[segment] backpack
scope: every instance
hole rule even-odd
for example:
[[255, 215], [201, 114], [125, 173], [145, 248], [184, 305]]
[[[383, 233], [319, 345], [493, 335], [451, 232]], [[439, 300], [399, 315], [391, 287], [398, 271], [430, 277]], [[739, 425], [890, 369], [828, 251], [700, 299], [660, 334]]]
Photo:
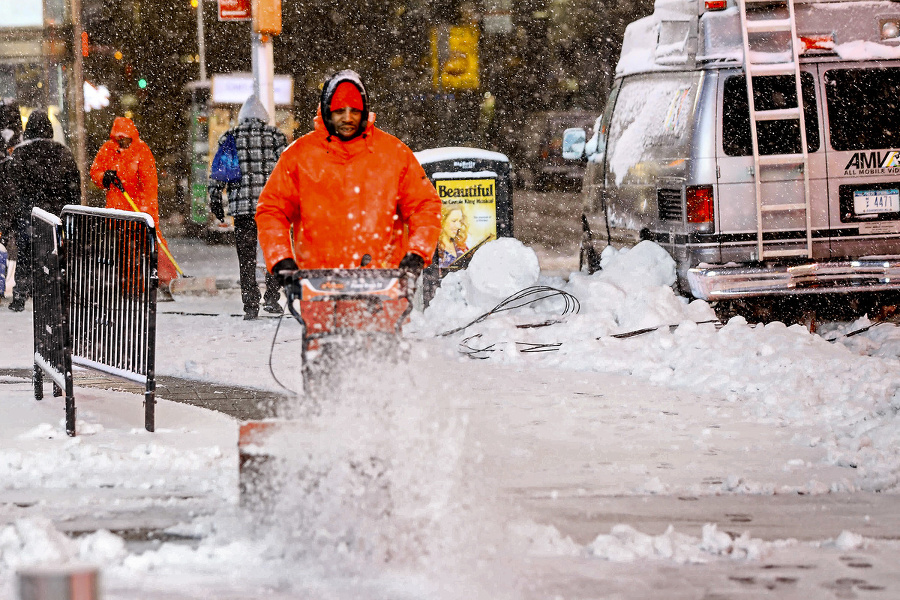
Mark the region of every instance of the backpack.
[[242, 175], [239, 162], [235, 138], [232, 131], [226, 132], [212, 161], [210, 175], [211, 179], [228, 183], [239, 181]]

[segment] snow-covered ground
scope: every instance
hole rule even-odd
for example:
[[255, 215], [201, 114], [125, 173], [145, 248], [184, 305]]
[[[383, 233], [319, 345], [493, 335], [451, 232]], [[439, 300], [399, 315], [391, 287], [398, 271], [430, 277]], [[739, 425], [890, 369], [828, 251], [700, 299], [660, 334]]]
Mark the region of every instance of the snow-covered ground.
[[[751, 325], [739, 317], [718, 325], [708, 304], [683, 300], [671, 292], [675, 265], [662, 249], [647, 241], [628, 251], [606, 250], [601, 273], [542, 278], [535, 253], [515, 240], [501, 239], [480, 249], [468, 270], [449, 275], [431, 306], [405, 327], [411, 346], [409, 364], [362, 369], [316, 414], [293, 423], [279, 450], [292, 456], [285, 489], [262, 511], [239, 505], [237, 486], [237, 424], [224, 416], [162, 399], [157, 408], [157, 433], [143, 432], [140, 396], [78, 387], [78, 438], [65, 437], [59, 398], [35, 402], [28, 379], [0, 378], [0, 598], [15, 597], [15, 571], [25, 565], [78, 560], [100, 566], [107, 598], [756, 598], [891, 598], [900, 596], [898, 482], [900, 451], [897, 409], [900, 404], [900, 329], [885, 323], [848, 337], [871, 322], [834, 324], [814, 334], [799, 326]], [[157, 373], [267, 389], [300, 389], [297, 325], [288, 319], [239, 320], [240, 298], [230, 293], [160, 304]], [[30, 313], [13, 314], [0, 307], [0, 368], [31, 368]], [[132, 542], [110, 532], [142, 525], [183, 539], [154, 544]], [[523, 289], [525, 306], [495, 313], [455, 333], [443, 334], [471, 323]], [[639, 336], [614, 336], [657, 327]]]

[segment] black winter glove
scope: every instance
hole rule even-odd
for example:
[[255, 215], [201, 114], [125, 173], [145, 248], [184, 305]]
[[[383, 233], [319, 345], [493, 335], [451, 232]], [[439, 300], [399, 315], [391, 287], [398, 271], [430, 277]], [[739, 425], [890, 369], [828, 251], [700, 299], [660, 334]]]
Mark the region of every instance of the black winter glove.
[[400, 262], [398, 267], [401, 271], [401, 275], [410, 275], [417, 279], [424, 267], [425, 261], [420, 255], [408, 252]]
[[283, 287], [288, 285], [292, 281], [294, 273], [298, 270], [298, 266], [294, 259], [290, 258], [285, 258], [275, 264], [272, 269], [272, 274]]
[[220, 197], [218, 198], [214, 197], [210, 199], [209, 206], [211, 212], [220, 222], [224, 222], [225, 215], [222, 201]]
[[103, 175], [102, 186], [107, 189], [114, 184], [117, 178], [117, 171], [113, 170], [106, 170]]

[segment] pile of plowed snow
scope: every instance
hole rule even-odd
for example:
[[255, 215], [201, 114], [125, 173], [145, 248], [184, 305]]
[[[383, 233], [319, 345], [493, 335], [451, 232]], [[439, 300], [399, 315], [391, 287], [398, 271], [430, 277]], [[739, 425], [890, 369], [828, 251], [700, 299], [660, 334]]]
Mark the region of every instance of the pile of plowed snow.
[[[568, 281], [541, 277], [534, 251], [510, 237], [486, 244], [475, 254], [468, 269], [448, 274], [425, 313], [416, 315], [407, 331], [421, 338], [432, 337], [470, 323], [512, 294], [536, 285], [551, 286], [576, 298], [581, 310], [564, 316], [564, 299], [558, 295], [515, 310], [500, 312], [442, 339], [470, 353], [472, 348], [487, 349], [475, 355], [488, 360], [637, 376], [658, 384], [702, 394], [718, 394], [728, 401], [740, 403], [746, 416], [762, 421], [814, 427], [825, 435], [808, 440], [809, 445], [826, 445], [832, 464], [855, 468], [852, 487], [874, 491], [896, 488], [900, 462], [900, 428], [896, 414], [900, 406], [900, 330], [892, 324], [880, 324], [858, 336], [846, 337], [842, 334], [871, 324], [864, 318], [856, 323], [830, 326], [824, 335], [813, 334], [800, 325], [787, 326], [779, 322], [756, 326], [737, 316], [722, 326], [707, 302], [689, 300], [674, 293], [675, 263], [664, 249], [647, 240], [630, 249], [604, 249], [601, 270], [591, 276], [574, 272]], [[631, 338], [612, 336], [654, 327], [660, 328]], [[545, 352], [522, 352], [539, 346]], [[541, 328], [524, 326], [554, 322]]]

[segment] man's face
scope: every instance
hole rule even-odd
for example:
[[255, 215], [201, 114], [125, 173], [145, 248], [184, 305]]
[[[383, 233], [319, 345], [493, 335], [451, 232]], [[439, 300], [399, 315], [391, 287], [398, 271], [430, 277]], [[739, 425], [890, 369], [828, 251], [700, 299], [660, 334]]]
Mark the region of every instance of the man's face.
[[115, 138], [120, 148], [125, 149], [130, 146], [132, 142], [132, 138], [123, 136], [120, 136]]
[[331, 111], [331, 119], [337, 134], [341, 139], [349, 139], [358, 131], [361, 121], [362, 111], [350, 107], [346, 107], [341, 109]]

